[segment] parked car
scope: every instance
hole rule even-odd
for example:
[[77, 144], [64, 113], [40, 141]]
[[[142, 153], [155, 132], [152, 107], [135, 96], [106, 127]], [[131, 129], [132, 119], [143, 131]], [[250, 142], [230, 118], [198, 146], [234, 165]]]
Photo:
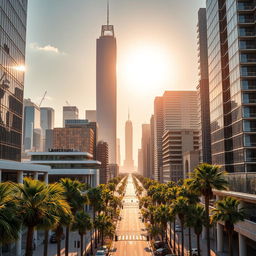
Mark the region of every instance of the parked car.
[[178, 225], [175, 226], [175, 231], [177, 232], [181, 232], [181, 227]]
[[196, 248], [192, 248], [192, 256], [198, 256], [198, 249]]
[[166, 243], [165, 243], [161, 241], [155, 241], [154, 243], [154, 247], [155, 249], [164, 248], [166, 247]]
[[107, 246], [105, 245], [103, 245], [103, 246], [99, 248], [99, 250], [103, 250], [107, 255], [109, 251]]
[[97, 256], [106, 256], [107, 255], [104, 250], [97, 250], [96, 254], [94, 255]]
[[154, 253], [154, 255], [159, 256], [164, 256], [170, 253], [170, 250], [167, 248], [161, 248], [157, 249]]
[[[50, 237], [50, 243], [57, 243], [56, 237], [56, 233], [53, 233]], [[63, 234], [62, 233], [61, 240], [64, 240], [65, 239], [65, 235]]]

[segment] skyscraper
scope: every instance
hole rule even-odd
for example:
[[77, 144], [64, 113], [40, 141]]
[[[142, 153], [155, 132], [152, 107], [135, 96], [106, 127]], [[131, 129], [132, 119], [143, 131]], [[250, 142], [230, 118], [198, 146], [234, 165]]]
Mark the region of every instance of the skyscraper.
[[141, 145], [142, 163], [142, 172], [143, 176], [149, 178], [151, 175], [150, 165], [151, 163], [151, 156], [150, 151], [151, 153], [150, 146], [150, 136], [151, 138], [150, 124], [142, 124], [142, 138]]
[[256, 168], [255, 158], [256, 160], [256, 109], [255, 105], [256, 101], [256, 66], [255, 20], [255, 12], [256, 4], [254, 0], [244, 1], [231, 0], [227, 1], [207, 0], [206, 8], [207, 8], [208, 55], [209, 65], [209, 80], [210, 102], [212, 163], [220, 165], [228, 172], [255, 172]]
[[46, 135], [46, 131], [48, 130], [52, 130], [54, 127], [54, 110], [53, 108], [43, 107], [41, 108], [40, 109], [40, 115], [41, 113], [40, 119], [41, 117], [40, 121], [42, 132], [43, 150], [43, 151], [47, 151], [49, 147], [50, 143], [49, 140], [47, 143], [46, 139], [50, 138], [47, 136]]
[[79, 111], [77, 107], [75, 106], [63, 106], [63, 127], [65, 127], [65, 120], [78, 119], [79, 117]]
[[21, 157], [22, 132], [23, 104], [24, 73], [20, 71], [25, 65], [26, 32], [27, 6], [27, 0], [19, 1], [3, 0], [5, 1], [0, 1], [0, 38], [1, 42], [0, 53], [0, 109], [1, 107], [0, 116], [0, 159], [20, 161]]
[[[183, 131], [195, 132], [195, 137], [198, 137], [198, 127], [199, 119], [198, 121], [197, 91], [166, 91], [162, 97], [156, 97], [154, 109], [154, 163], [155, 169], [154, 171], [155, 179], [162, 181], [169, 181], [172, 176], [170, 172], [175, 172], [175, 177], [181, 176], [183, 167], [182, 162], [182, 155], [185, 149], [189, 151], [189, 147], [183, 147], [181, 135]], [[170, 140], [177, 140], [176, 146], [174, 145], [170, 149]], [[168, 135], [170, 131], [174, 134], [179, 135], [178, 138], [174, 138]], [[196, 149], [192, 145], [190, 150]], [[168, 156], [169, 153], [175, 156]], [[164, 146], [168, 146], [167, 150]], [[198, 138], [196, 140], [198, 144]], [[164, 151], [165, 155], [162, 155]], [[163, 162], [164, 157], [165, 161]]]
[[96, 158], [100, 163], [101, 161], [100, 174], [100, 184], [105, 184], [108, 182], [109, 176], [109, 159], [108, 148], [108, 144], [105, 142], [101, 141], [97, 143]]
[[116, 124], [117, 120], [116, 115], [116, 97], [117, 99], [116, 90], [116, 53], [117, 49], [116, 44], [116, 40], [114, 32], [114, 26], [109, 24], [109, 9], [108, 7], [107, 25], [103, 25], [101, 31], [101, 35], [99, 39], [97, 39], [97, 49], [96, 72], [96, 96], [97, 100], [96, 104], [97, 108], [97, 122], [99, 126], [99, 140], [102, 140], [108, 143], [109, 149], [109, 163], [116, 163]]
[[85, 114], [85, 118], [87, 119], [91, 122], [96, 122], [97, 120], [96, 114], [96, 110], [86, 110]]
[[134, 169], [133, 152], [133, 128], [132, 123], [130, 119], [130, 115], [128, 113], [128, 120], [126, 121], [125, 128], [125, 152], [124, 169], [127, 171], [131, 171]]
[[199, 136], [200, 140], [199, 144], [200, 162], [211, 163], [211, 140], [210, 123], [209, 88], [208, 62], [208, 57], [207, 34], [207, 30], [206, 9], [201, 7], [198, 12], [198, 23], [197, 27], [198, 37], [198, 46], [199, 68], [199, 83], [197, 89], [198, 93], [199, 113], [199, 128], [200, 134]]
[[24, 114], [23, 135], [23, 149], [26, 151], [41, 151], [42, 149], [42, 131], [40, 121], [41, 117], [40, 116], [40, 108], [34, 103], [29, 99], [24, 99]]
[[116, 161], [119, 166], [121, 165], [121, 153], [120, 144], [120, 140], [121, 139], [117, 138], [117, 146], [116, 144], [117, 148], [117, 156]]

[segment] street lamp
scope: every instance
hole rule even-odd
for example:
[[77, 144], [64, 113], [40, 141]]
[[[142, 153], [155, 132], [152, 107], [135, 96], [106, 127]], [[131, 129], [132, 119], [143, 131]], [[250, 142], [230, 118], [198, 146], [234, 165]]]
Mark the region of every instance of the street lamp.
[[7, 78], [7, 74], [5, 71], [0, 79], [0, 86], [4, 88], [4, 89], [8, 89], [10, 84], [10, 82]]

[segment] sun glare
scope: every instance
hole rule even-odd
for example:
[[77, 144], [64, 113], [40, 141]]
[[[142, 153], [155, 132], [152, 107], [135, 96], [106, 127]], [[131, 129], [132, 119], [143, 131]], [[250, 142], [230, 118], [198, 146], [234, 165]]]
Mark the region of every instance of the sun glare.
[[172, 73], [172, 67], [170, 59], [166, 53], [161, 48], [155, 47], [142, 47], [135, 50], [128, 52], [123, 64], [122, 71], [125, 80], [131, 85], [143, 90], [145, 89], [150, 90], [156, 90], [165, 86], [168, 82]]
[[14, 66], [13, 69], [14, 69], [21, 72], [25, 72], [26, 71], [26, 67], [23, 65], [19, 65], [21, 66]]

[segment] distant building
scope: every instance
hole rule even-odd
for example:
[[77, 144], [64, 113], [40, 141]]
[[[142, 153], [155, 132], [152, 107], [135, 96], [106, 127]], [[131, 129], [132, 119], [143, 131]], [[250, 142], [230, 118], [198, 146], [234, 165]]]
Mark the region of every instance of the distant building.
[[97, 143], [96, 158], [100, 163], [101, 161], [100, 172], [100, 184], [105, 184], [108, 182], [109, 178], [109, 161], [108, 144], [105, 142], [101, 141]]
[[151, 158], [150, 152], [151, 154], [150, 145], [150, 137], [151, 133], [150, 128], [150, 124], [142, 124], [142, 138], [141, 145], [142, 163], [142, 172], [144, 177], [148, 177], [148, 179], [151, 175], [150, 166], [151, 162]]
[[208, 60], [207, 32], [206, 9], [204, 8], [200, 8], [198, 14], [198, 23], [197, 27], [198, 35], [198, 45], [199, 67], [199, 83], [197, 89], [198, 93], [199, 113], [199, 121], [200, 141], [199, 145], [200, 155], [200, 162], [211, 163], [211, 140], [210, 123], [209, 88]]
[[139, 174], [143, 175], [143, 165], [142, 150], [140, 149], [138, 149], [138, 169], [137, 170]]
[[54, 128], [53, 133], [53, 148], [56, 149], [71, 149], [76, 150], [82, 152], [87, 152], [93, 155], [94, 151], [94, 133], [92, 129], [88, 128]]
[[29, 99], [24, 99], [24, 113], [23, 134], [23, 147], [24, 151], [41, 151], [42, 149], [42, 137], [42, 132], [40, 120], [41, 119], [40, 114], [40, 108], [34, 103]]
[[181, 129], [179, 130], [168, 130], [164, 132], [163, 139], [163, 149], [162, 153], [163, 157], [163, 182], [168, 183], [166, 182], [172, 181], [176, 182], [184, 178], [183, 155], [187, 152], [194, 150], [199, 150], [199, 130], [185, 130]]
[[120, 140], [121, 139], [117, 138], [117, 145], [116, 143], [117, 147], [117, 152], [116, 150], [117, 154], [117, 163], [120, 167], [121, 163], [121, 155], [120, 144]]
[[116, 103], [117, 99], [116, 84], [116, 57], [117, 53], [116, 40], [114, 33], [114, 26], [108, 24], [102, 26], [101, 35], [97, 40], [97, 48], [96, 71], [96, 102], [97, 118], [97, 122], [99, 126], [99, 139], [108, 143], [109, 149], [109, 160], [111, 164], [116, 164], [116, 134], [117, 112]]
[[77, 107], [75, 106], [63, 106], [63, 127], [65, 127], [65, 120], [76, 119], [80, 118], [79, 117], [79, 111]]
[[47, 129], [45, 132], [45, 150], [46, 152], [53, 148], [53, 129]]
[[49, 142], [46, 141], [46, 130], [52, 130], [54, 127], [54, 117], [55, 119], [54, 113], [54, 109], [52, 108], [45, 107], [41, 107], [40, 110], [40, 122], [42, 131], [42, 135], [43, 151], [47, 151], [47, 147]]
[[96, 159], [96, 148], [98, 140], [98, 126], [96, 122], [92, 122], [86, 119], [74, 119], [72, 120], [65, 120], [65, 127], [68, 128], [88, 128], [93, 130], [94, 134], [94, 138], [93, 155], [94, 159]]
[[108, 165], [109, 171], [109, 179], [107, 180], [112, 179], [118, 176], [119, 174], [119, 166], [116, 164], [110, 164]]
[[129, 172], [133, 170], [134, 169], [133, 152], [133, 129], [132, 122], [130, 119], [130, 115], [128, 115], [128, 119], [125, 124], [125, 154], [124, 167], [125, 171]]
[[[187, 151], [193, 150], [193, 146], [191, 149], [181, 150], [177, 158], [181, 159], [181, 163], [177, 164], [177, 169], [173, 169], [172, 162], [174, 161], [166, 158], [169, 153], [172, 154], [172, 148], [166, 149], [164, 143], [168, 145], [169, 141], [167, 141], [172, 139], [171, 132], [180, 132], [187, 130], [198, 133], [198, 125], [199, 121], [198, 116], [197, 95], [197, 91], [166, 91], [162, 97], [156, 97], [155, 101], [154, 112], [154, 161], [155, 169], [154, 173], [155, 179], [159, 179], [163, 182], [168, 182], [173, 176], [176, 180], [179, 178], [183, 178], [183, 171], [182, 154]], [[178, 145], [183, 139], [179, 139]], [[181, 145], [179, 145], [180, 150], [181, 149]], [[163, 153], [164, 149], [166, 151]]]
[[17, 1], [6, 0], [0, 2], [0, 42], [1, 45], [0, 50], [0, 103], [1, 107], [0, 116], [0, 159], [19, 161], [21, 160], [22, 137], [23, 107], [24, 81], [24, 72], [21, 72], [14, 68], [25, 66], [26, 33], [27, 13], [27, 0]]
[[97, 110], [86, 110], [85, 114], [85, 118], [91, 122], [97, 122], [96, 111]]
[[200, 154], [199, 150], [194, 150], [186, 152], [183, 155], [183, 175], [184, 179], [191, 177], [188, 175], [199, 165], [200, 161]]
[[152, 115], [150, 121], [150, 178], [153, 179], [154, 179], [154, 115]]

